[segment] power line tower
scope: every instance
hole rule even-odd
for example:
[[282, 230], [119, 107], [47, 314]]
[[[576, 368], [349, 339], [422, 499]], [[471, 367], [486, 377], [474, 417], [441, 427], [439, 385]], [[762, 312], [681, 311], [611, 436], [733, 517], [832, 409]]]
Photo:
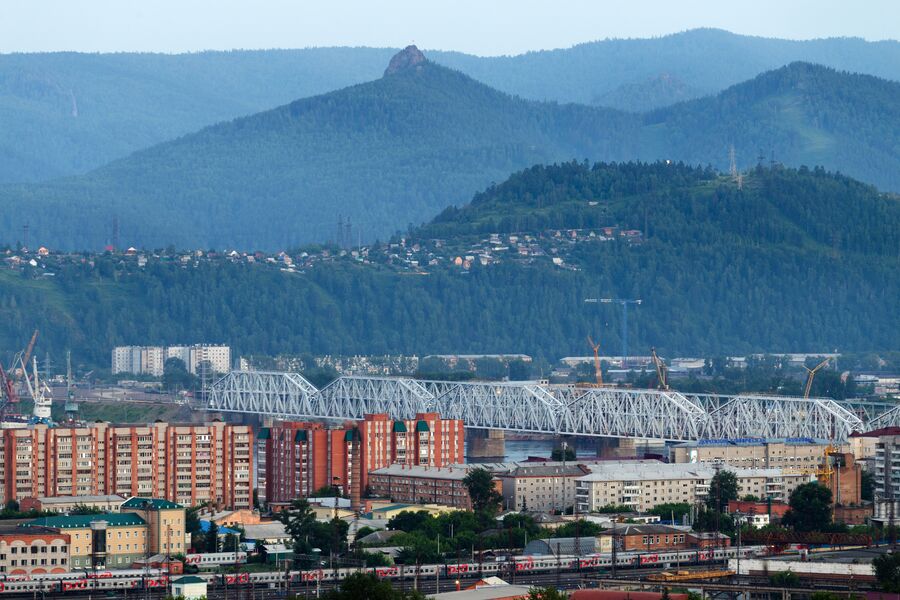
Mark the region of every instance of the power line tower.
[[730, 163], [729, 172], [732, 179], [736, 181], [738, 174], [736, 163], [736, 157], [735, 148], [733, 144], [729, 147], [729, 159]]
[[623, 310], [622, 334], [623, 366], [626, 370], [628, 367], [628, 305], [638, 305], [642, 304], [642, 299], [599, 298], [588, 298], [583, 302], [593, 304], [618, 304], [622, 306]]

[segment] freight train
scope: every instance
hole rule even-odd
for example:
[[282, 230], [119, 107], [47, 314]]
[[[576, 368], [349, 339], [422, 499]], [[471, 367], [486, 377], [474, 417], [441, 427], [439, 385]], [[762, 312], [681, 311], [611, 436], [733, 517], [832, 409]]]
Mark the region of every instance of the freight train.
[[[594, 571], [612, 568], [613, 556], [609, 553], [576, 556], [517, 556], [511, 559], [476, 563], [471, 562], [434, 565], [397, 565], [388, 567], [319, 569], [263, 572], [240, 572], [224, 574], [200, 573], [195, 575], [204, 579], [212, 586], [246, 586], [277, 587], [288, 582], [293, 586], [339, 581], [356, 572], [369, 572], [381, 579], [395, 580], [442, 576], [453, 579], [489, 576], [513, 577], [535, 573], [561, 571]], [[159, 569], [124, 569], [32, 575], [0, 575], [0, 595], [29, 594], [44, 592], [82, 592], [90, 590], [104, 591], [164, 588], [174, 579], [179, 578]], [[635, 568], [669, 567], [679, 563], [683, 565], [722, 562], [738, 556], [737, 548], [715, 548], [717, 549], [646, 552], [619, 552], [616, 556], [616, 568]], [[765, 546], [748, 546], [740, 549], [740, 556], [745, 559], [765, 554]], [[234, 553], [227, 553], [224, 564], [234, 564]]]

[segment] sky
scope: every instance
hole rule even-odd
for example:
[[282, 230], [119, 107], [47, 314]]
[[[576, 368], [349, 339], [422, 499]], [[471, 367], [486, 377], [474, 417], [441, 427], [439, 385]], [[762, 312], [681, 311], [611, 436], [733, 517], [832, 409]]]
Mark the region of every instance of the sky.
[[454, 50], [481, 55], [515, 54], [530, 50], [557, 48], [604, 38], [653, 37], [699, 27], [715, 27], [743, 34], [796, 39], [855, 35], [869, 40], [900, 39], [900, 3], [896, 0], [746, 0], [739, 2], [723, 0], [361, 0], [345, 1], [263, 0], [0, 0], [0, 53], [71, 50], [90, 52], [136, 51], [181, 52], [212, 49], [293, 48], [340, 45], [397, 47], [412, 43], [428, 49]]

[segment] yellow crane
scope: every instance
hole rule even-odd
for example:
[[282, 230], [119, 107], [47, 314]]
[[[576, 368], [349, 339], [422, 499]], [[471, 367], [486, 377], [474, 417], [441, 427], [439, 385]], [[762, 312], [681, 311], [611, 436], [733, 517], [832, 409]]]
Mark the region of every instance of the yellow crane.
[[652, 358], [654, 362], [657, 374], [658, 389], [665, 391], [669, 390], [669, 386], [667, 382], [667, 368], [665, 364], [658, 356], [655, 350], [655, 346], [651, 350]]
[[589, 335], [587, 339], [593, 351], [594, 357], [594, 365], [595, 369], [596, 385], [599, 387], [603, 386], [602, 373], [600, 361], [599, 356], [599, 344], [595, 344]]
[[824, 360], [812, 369], [804, 366], [808, 373], [806, 385], [804, 393], [804, 399], [808, 399], [810, 395], [812, 384], [816, 373], [825, 366], [827, 365], [830, 359], [826, 359]]

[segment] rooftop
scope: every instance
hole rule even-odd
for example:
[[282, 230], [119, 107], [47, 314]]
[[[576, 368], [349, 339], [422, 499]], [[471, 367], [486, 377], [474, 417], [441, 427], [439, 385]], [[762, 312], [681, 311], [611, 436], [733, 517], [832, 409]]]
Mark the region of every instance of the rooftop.
[[184, 508], [180, 505], [165, 499], [155, 498], [132, 497], [123, 503], [121, 508], [126, 509], [158, 510], [173, 509], [177, 509]]
[[29, 522], [27, 525], [48, 527], [56, 529], [66, 529], [89, 528], [92, 522], [99, 521], [105, 521], [108, 527], [138, 526], [147, 524], [143, 518], [134, 513], [129, 513], [111, 513], [84, 515], [64, 515], [39, 518]]
[[125, 498], [119, 495], [113, 494], [107, 495], [68, 496], [42, 497], [35, 498], [44, 506], [51, 506], [55, 504], [69, 504], [73, 503], [78, 504], [107, 503], [120, 502], [124, 502]]
[[411, 466], [396, 464], [390, 466], [376, 469], [371, 472], [372, 475], [383, 475], [404, 476], [422, 478], [463, 480], [468, 473], [473, 467], [470, 465], [452, 465], [445, 467]]

